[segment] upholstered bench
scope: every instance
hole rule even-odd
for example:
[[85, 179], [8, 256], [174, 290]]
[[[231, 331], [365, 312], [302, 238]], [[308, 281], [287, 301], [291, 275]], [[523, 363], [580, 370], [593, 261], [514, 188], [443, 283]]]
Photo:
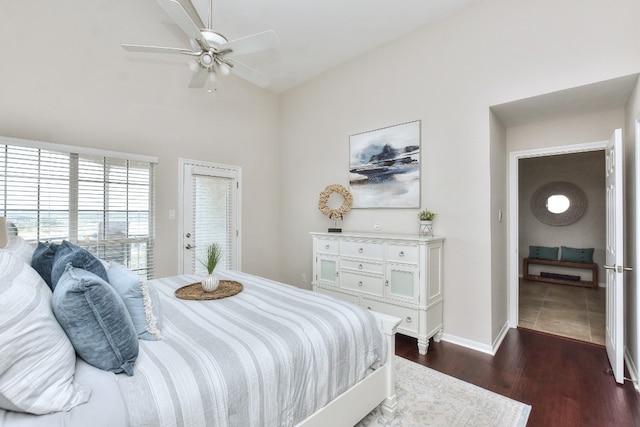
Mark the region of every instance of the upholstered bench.
[[[552, 260], [529, 258], [523, 258], [523, 278], [526, 280], [578, 286], [597, 288], [598, 286], [598, 264], [594, 263], [570, 262], [571, 261]], [[557, 267], [561, 267], [590, 270], [592, 274], [592, 278], [591, 281], [579, 280], [572, 280], [556, 277], [546, 277], [529, 274], [529, 264], [541, 265], [547, 265]]]

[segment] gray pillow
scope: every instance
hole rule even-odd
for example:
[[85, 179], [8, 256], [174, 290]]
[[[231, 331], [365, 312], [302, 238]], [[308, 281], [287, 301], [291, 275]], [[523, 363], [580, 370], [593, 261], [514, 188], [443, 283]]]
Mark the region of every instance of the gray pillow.
[[123, 302], [113, 288], [109, 284], [93, 273], [69, 265], [54, 290], [52, 303], [55, 316], [69, 338], [79, 356], [90, 364], [98, 368], [116, 373], [124, 372], [129, 375], [133, 375], [133, 367], [139, 351], [137, 335], [131, 319]]
[[103, 264], [99, 259], [85, 249], [82, 248], [65, 240], [58, 248], [55, 254], [53, 265], [51, 272], [51, 287], [55, 290], [57, 283], [64, 272], [68, 262], [75, 267], [91, 272], [95, 274], [108, 283], [108, 276]]
[[51, 289], [53, 289], [51, 278], [51, 274], [55, 255], [59, 246], [58, 244], [51, 242], [52, 243], [46, 242], [47, 243], [39, 242], [37, 247], [34, 251], [32, 257], [31, 265], [44, 280]]

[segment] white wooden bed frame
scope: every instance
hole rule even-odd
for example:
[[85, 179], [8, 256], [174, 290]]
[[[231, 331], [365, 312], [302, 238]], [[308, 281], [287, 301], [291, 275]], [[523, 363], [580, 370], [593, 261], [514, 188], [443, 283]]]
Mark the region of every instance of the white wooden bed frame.
[[295, 426], [298, 427], [314, 427], [339, 426], [352, 427], [379, 405], [382, 404], [382, 411], [386, 418], [393, 418], [397, 407], [397, 397], [395, 391], [395, 374], [394, 369], [395, 347], [395, 334], [401, 319], [375, 312], [371, 312], [382, 322], [387, 342], [387, 355], [385, 364], [317, 411]]

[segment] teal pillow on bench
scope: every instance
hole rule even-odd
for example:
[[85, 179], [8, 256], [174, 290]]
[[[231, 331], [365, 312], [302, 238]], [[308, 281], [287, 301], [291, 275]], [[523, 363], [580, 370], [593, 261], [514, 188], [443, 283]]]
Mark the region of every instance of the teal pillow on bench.
[[529, 247], [529, 258], [548, 260], [558, 260], [558, 255], [559, 247], [530, 246]]
[[561, 259], [563, 261], [582, 263], [593, 263], [593, 258], [594, 248], [574, 248], [562, 246]]

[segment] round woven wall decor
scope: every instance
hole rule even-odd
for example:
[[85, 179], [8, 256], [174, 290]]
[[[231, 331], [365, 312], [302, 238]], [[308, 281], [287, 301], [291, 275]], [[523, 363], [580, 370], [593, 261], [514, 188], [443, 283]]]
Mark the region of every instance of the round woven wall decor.
[[[587, 200], [583, 191], [577, 186], [571, 183], [565, 182], [551, 182], [540, 187], [535, 191], [531, 198], [530, 203], [531, 210], [534, 216], [540, 221], [548, 225], [555, 226], [562, 226], [572, 224], [582, 217], [587, 207]], [[547, 205], [547, 200], [554, 195], [564, 195], [569, 199], [570, 204], [567, 210], [561, 213], [553, 213], [548, 210]]]

